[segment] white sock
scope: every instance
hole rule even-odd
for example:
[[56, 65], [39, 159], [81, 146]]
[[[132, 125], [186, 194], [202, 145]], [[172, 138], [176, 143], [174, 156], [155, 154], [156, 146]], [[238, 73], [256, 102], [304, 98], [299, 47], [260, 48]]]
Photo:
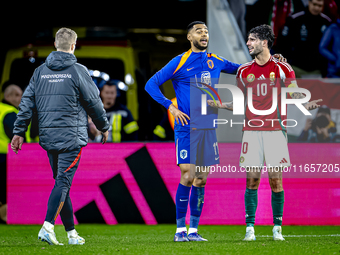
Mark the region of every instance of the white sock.
[[67, 231], [67, 234], [68, 238], [72, 238], [70, 237], [75, 238], [77, 235], [77, 233], [75, 229], [74, 229], [70, 231]]
[[45, 221], [44, 222], [43, 226], [46, 230], [50, 231], [54, 231], [54, 225], [49, 222]]
[[182, 228], [177, 228], [176, 231], [176, 233], [179, 233], [184, 231], [187, 232], [187, 231], [186, 227], [180, 227]]
[[196, 233], [198, 231], [197, 228], [189, 228], [189, 233], [187, 234]]

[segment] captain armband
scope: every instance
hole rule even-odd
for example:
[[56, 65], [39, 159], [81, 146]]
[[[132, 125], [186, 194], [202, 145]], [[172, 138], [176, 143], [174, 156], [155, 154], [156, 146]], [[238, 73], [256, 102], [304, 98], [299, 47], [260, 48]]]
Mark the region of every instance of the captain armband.
[[[288, 85], [288, 88], [297, 88], [298, 87], [297, 84], [296, 80], [291, 81], [291, 84]], [[293, 96], [291, 95], [295, 92], [289, 92], [290, 96]]]

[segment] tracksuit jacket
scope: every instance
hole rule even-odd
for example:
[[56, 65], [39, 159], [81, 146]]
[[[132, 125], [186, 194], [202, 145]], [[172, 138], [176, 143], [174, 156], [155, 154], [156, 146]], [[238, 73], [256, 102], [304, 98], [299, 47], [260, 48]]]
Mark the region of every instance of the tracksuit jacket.
[[45, 62], [35, 70], [28, 86], [23, 94], [13, 132], [14, 135], [18, 135], [23, 137], [31, 120], [33, 112], [38, 113], [39, 137], [39, 142], [42, 148], [50, 152], [65, 152], [78, 149], [87, 145], [88, 137], [87, 126], [89, 114], [98, 130], [104, 132], [109, 129], [109, 125], [103, 105], [99, 96], [99, 91], [90, 76], [86, 67], [78, 63], [76, 57], [72, 54], [59, 51], [55, 51], [48, 56]]

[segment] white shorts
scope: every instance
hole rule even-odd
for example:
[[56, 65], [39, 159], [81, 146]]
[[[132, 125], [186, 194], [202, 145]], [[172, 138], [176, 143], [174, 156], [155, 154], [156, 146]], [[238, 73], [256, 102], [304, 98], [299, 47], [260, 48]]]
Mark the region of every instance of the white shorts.
[[244, 131], [242, 141], [241, 153], [240, 158], [240, 166], [245, 167], [263, 167], [265, 162], [267, 167], [279, 167], [290, 166], [290, 161], [288, 149], [286, 133], [283, 131]]

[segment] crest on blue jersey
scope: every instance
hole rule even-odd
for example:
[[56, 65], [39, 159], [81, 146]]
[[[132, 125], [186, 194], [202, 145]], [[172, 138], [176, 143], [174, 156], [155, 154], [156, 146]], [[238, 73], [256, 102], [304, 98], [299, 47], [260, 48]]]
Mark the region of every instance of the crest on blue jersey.
[[197, 76], [196, 79], [197, 80], [201, 82], [197, 82], [197, 86], [200, 88], [206, 88], [205, 84], [206, 85], [212, 86], [211, 85], [211, 75], [209, 71], [202, 71], [200, 75], [202, 76], [197, 79]]
[[187, 158], [187, 153], [188, 155], [187, 150], [184, 149], [180, 151], [180, 157], [183, 159]]

